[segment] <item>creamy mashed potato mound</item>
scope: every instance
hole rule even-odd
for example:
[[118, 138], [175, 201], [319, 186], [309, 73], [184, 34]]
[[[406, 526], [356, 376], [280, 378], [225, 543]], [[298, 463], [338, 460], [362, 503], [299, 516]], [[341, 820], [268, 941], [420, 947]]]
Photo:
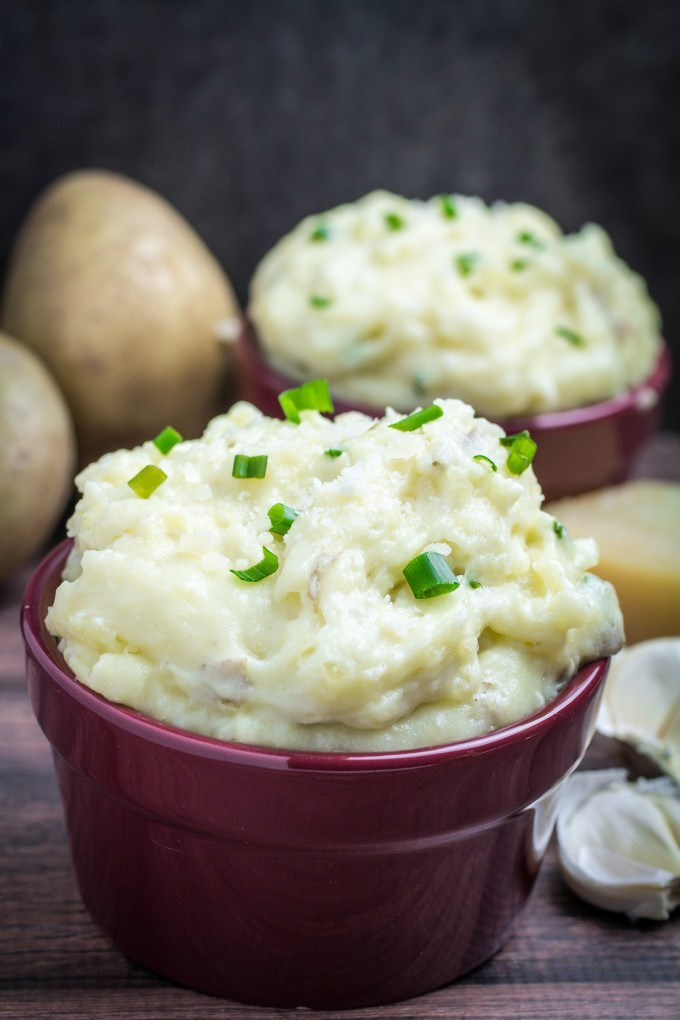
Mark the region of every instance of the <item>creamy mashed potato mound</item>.
[[[483, 733], [541, 709], [582, 664], [617, 651], [622, 641], [621, 617], [612, 587], [586, 571], [598, 558], [593, 540], [572, 541], [541, 508], [542, 495], [532, 469], [512, 475], [500, 429], [457, 400], [441, 400], [443, 416], [407, 433], [387, 426], [401, 416], [391, 410], [380, 420], [352, 412], [330, 420], [313, 411], [302, 412], [301, 424], [270, 419], [243, 402], [210, 423], [202, 439], [180, 443], [163, 457], [152, 443], [103, 456], [77, 477], [81, 497], [68, 528], [76, 542], [46, 622], [76, 677], [106, 697], [183, 728], [219, 738], [271, 746], [328, 750], [382, 750], [438, 744]], [[458, 578], [458, 589], [430, 599], [416, 599], [403, 574], [404, 566], [426, 550], [441, 553]], [[149, 463], [160, 466], [168, 477], [148, 499], [138, 497], [126, 483]], [[268, 455], [266, 477], [242, 479], [231, 476], [235, 454]], [[264, 547], [278, 557], [277, 571], [257, 583], [240, 580], [230, 569], [244, 570], [262, 560]], [[271, 535], [268, 509], [280, 502], [299, 512], [285, 537]]]
[[642, 279], [617, 257], [607, 234], [599, 226], [587, 225], [580, 232], [566, 236], [548, 215], [526, 203], [485, 205], [479, 198], [440, 196], [425, 202], [377, 191], [355, 202], [304, 220], [266, 255], [256, 270], [251, 287], [249, 312], [266, 358], [275, 368], [294, 379], [327, 376], [334, 392], [344, 400], [372, 407], [393, 406], [407, 411], [435, 396], [453, 396], [471, 403], [478, 412], [493, 418], [576, 407], [607, 399], [643, 381], [652, 370], [661, 348], [659, 315]]

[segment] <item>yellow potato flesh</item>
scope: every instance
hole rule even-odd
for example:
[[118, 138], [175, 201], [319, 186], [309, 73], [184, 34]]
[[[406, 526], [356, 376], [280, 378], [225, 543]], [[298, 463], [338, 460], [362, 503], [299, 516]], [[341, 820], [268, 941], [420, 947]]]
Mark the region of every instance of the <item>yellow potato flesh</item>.
[[591, 536], [597, 540], [600, 551], [600, 563], [594, 571], [614, 584], [623, 612], [626, 635], [629, 644], [655, 637], [680, 635], [680, 483], [640, 480], [549, 505], [545, 508], [566, 525], [572, 538]]

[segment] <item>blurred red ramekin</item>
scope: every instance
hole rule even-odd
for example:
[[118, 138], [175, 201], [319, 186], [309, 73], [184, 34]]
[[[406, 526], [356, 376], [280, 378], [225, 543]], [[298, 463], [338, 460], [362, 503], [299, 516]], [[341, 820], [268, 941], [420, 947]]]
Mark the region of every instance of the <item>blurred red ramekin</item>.
[[[602, 402], [572, 409], [510, 418], [493, 419], [510, 435], [527, 429], [538, 446], [533, 465], [547, 501], [571, 496], [621, 482], [630, 474], [636, 454], [658, 429], [662, 406], [662, 398], [671, 375], [671, 359], [668, 347], [664, 345], [654, 370], [644, 382], [620, 395]], [[269, 365], [259, 350], [252, 328], [246, 320], [238, 342], [237, 353], [239, 397], [254, 404], [270, 416], [281, 417], [278, 393], [300, 383], [279, 373]], [[349, 403], [334, 396], [335, 413], [356, 409], [372, 416], [382, 416], [384, 409]]]

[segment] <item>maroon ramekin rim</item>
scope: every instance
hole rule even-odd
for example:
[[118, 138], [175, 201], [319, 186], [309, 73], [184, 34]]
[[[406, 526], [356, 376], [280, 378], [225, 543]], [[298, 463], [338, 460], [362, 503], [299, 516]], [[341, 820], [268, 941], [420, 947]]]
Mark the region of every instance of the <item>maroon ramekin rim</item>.
[[21, 628], [27, 651], [47, 675], [80, 704], [112, 723], [142, 739], [193, 755], [263, 768], [320, 771], [386, 770], [427, 766], [458, 758], [484, 754], [511, 744], [544, 735], [563, 718], [570, 718], [593, 696], [608, 669], [609, 659], [601, 659], [583, 666], [548, 705], [536, 713], [509, 725], [476, 737], [441, 745], [394, 751], [360, 752], [321, 752], [274, 748], [225, 741], [191, 732], [159, 721], [133, 709], [110, 701], [79, 682], [65, 664], [61, 665], [53, 656], [53, 651], [59, 656], [54, 639], [47, 632], [42, 617], [45, 607], [45, 595], [57, 569], [61, 568], [73, 544], [72, 539], [65, 539], [46, 555], [30, 579], [23, 599], [21, 611]]
[[[503, 427], [507, 434], [524, 430], [567, 429], [598, 421], [636, 407], [644, 400], [645, 394], [651, 392], [658, 398], [665, 389], [671, 376], [672, 362], [669, 345], [663, 342], [658, 358], [649, 376], [633, 387], [614, 397], [569, 409], [511, 416], [483, 416]], [[272, 394], [278, 394], [286, 389], [300, 385], [301, 380], [288, 377], [271, 366], [267, 360], [257, 340], [255, 331], [249, 318], [244, 315], [238, 343], [251, 367], [257, 367], [261, 381]], [[360, 402], [354, 403], [333, 394], [337, 413], [352, 409], [373, 417], [381, 417], [383, 409]]]
[[499, 424], [508, 432], [521, 430], [566, 429], [597, 421], [644, 405], [645, 395], [652, 393], [658, 399], [668, 383], [671, 375], [671, 356], [669, 346], [664, 343], [651, 373], [646, 379], [623, 393], [604, 401], [565, 410], [494, 419]]

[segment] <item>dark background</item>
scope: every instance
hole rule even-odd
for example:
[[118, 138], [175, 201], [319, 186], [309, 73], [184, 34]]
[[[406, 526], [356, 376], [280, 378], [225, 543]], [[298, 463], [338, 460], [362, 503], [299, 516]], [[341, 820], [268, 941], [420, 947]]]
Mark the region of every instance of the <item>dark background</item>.
[[[254, 266], [267, 249], [305, 214], [356, 198], [379, 185], [418, 198], [446, 190], [480, 195], [486, 199], [526, 200], [545, 208], [569, 231], [592, 219], [608, 229], [621, 256], [646, 277], [663, 314], [665, 332], [680, 361], [680, 183], [678, 173], [680, 130], [680, 4], [675, 0], [421, 0], [139, 0], [48, 0], [41, 2], [0, 0], [1, 159], [0, 164], [0, 268], [4, 267], [14, 233], [36, 193], [57, 174], [87, 165], [119, 170], [156, 188], [192, 222], [224, 265], [243, 301]], [[666, 424], [680, 429], [677, 377], [666, 410]]]

